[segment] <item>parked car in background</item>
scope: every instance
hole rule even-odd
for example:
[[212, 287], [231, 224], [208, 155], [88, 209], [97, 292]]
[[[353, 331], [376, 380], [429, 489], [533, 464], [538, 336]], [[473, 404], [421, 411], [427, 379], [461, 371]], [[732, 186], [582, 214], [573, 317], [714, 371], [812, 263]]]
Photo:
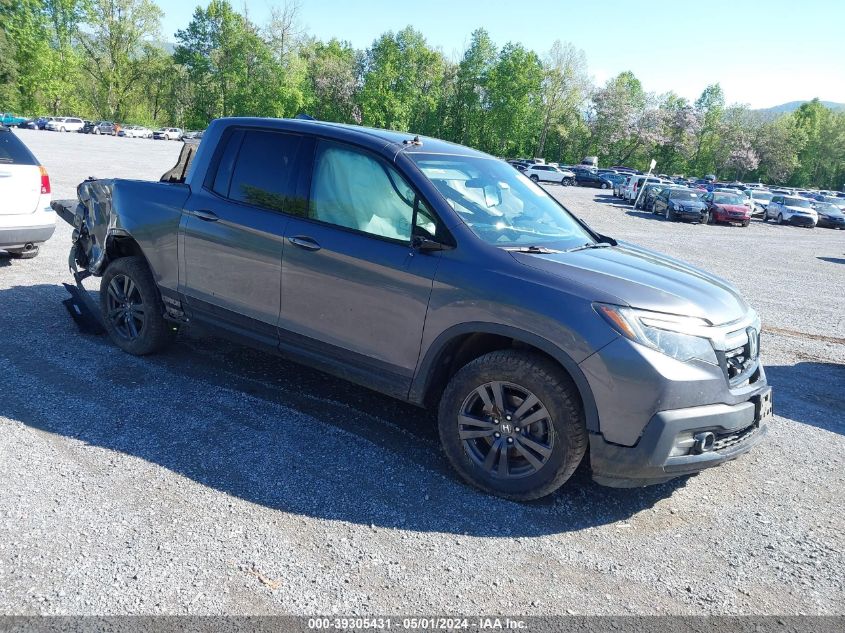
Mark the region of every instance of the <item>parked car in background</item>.
[[7, 113], [0, 113], [0, 124], [9, 127], [25, 127], [29, 120], [28, 118], [13, 114], [13, 113], [5, 112]]
[[745, 196], [737, 191], [730, 192], [720, 191], [706, 193], [703, 199], [707, 207], [707, 223], [719, 223], [741, 224], [744, 228], [750, 224], [751, 212], [744, 202]]
[[634, 209], [642, 209], [647, 211], [651, 211], [656, 196], [670, 185], [663, 183], [649, 183], [644, 186], [642, 192], [635, 201]]
[[629, 179], [624, 190], [623, 196], [626, 201], [633, 204], [637, 196], [640, 187], [645, 184], [654, 183], [659, 183], [662, 181], [657, 177], [648, 177], [643, 175], [641, 176], [636, 176]]
[[[627, 488], [659, 483], [734, 459], [762, 440], [771, 417], [771, 392], [759, 356], [761, 320], [733, 284], [670, 257], [593, 232], [549, 194], [500, 160], [467, 147], [409, 134], [297, 119], [229, 118], [214, 120], [196, 150], [185, 144], [178, 166], [155, 183], [115, 178], [80, 183], [73, 205], [59, 207], [63, 217], [78, 227], [70, 256], [82, 270], [100, 278], [100, 308], [112, 344], [136, 357], [157, 352], [173, 341], [177, 330], [202, 323], [394, 397], [436, 410], [437, 431], [448, 460], [463, 479], [487, 492], [522, 502], [546, 496], [562, 486], [585, 458], [596, 483]], [[122, 394], [103, 394], [101, 399], [119, 407]], [[268, 459], [276, 446], [265, 446], [259, 459]], [[90, 354], [112, 354], [97, 344]]]
[[818, 217], [817, 226], [829, 228], [841, 229], [845, 229], [845, 213], [840, 207], [828, 202], [817, 202], [814, 207]]
[[522, 173], [535, 182], [552, 182], [567, 186], [574, 184], [575, 175], [572, 171], [564, 170], [549, 165], [539, 164], [534, 164], [525, 169]]
[[51, 185], [48, 173], [22, 141], [6, 126], [0, 126], [0, 220], [0, 248], [16, 258], [32, 258], [38, 254], [39, 246], [53, 235], [55, 228], [55, 212], [50, 208]]
[[149, 128], [143, 126], [133, 125], [129, 125], [121, 129], [118, 135], [128, 138], [140, 138], [149, 139], [153, 138], [153, 131]]
[[703, 200], [700, 192], [689, 188], [667, 187], [662, 190], [655, 198], [651, 208], [652, 212], [657, 215], [663, 215], [668, 221], [688, 221], [702, 223], [706, 223], [708, 218], [708, 206]]
[[[203, 132], [202, 130], [194, 130], [192, 131], [186, 131], [183, 135], [183, 139], [185, 140], [198, 139], [202, 138]], [[553, 166], [557, 166], [555, 163]]]
[[614, 197], [620, 198], [624, 198], [624, 191], [630, 179], [635, 176], [622, 174], [622, 178], [619, 182], [614, 182], [613, 191]]
[[575, 167], [571, 170], [575, 178], [575, 182], [578, 186], [593, 187], [604, 189], [612, 189], [613, 185], [613, 182], [607, 178], [590, 169], [584, 169]]
[[82, 131], [86, 133], [97, 135], [102, 135], [104, 134], [113, 136], [117, 134], [117, 127], [114, 122], [106, 121], [98, 121], [94, 122], [87, 122]]
[[845, 199], [835, 196], [818, 194], [813, 197], [814, 201], [818, 202], [822, 202], [831, 204], [837, 207], [841, 210], [845, 211]]
[[28, 129], [39, 130], [45, 130], [47, 123], [51, 121], [55, 117], [42, 116], [35, 119], [33, 119], [27, 122], [26, 126]]
[[747, 201], [750, 201], [750, 207], [752, 212], [752, 216], [761, 217], [772, 198], [774, 194], [768, 190], [757, 188], [750, 188], [743, 191]]
[[58, 117], [48, 123], [44, 128], [51, 131], [66, 132], [78, 132], [84, 127], [84, 122], [81, 118], [73, 117]]
[[179, 128], [174, 128], [163, 128], [156, 130], [153, 134], [153, 138], [160, 140], [181, 140], [183, 135], [183, 131]]
[[779, 224], [787, 223], [800, 226], [811, 228], [815, 227], [818, 221], [818, 214], [812, 207], [812, 203], [808, 199], [797, 196], [774, 195], [763, 215], [763, 222], [773, 219]]
[[601, 176], [609, 180], [612, 184], [613, 195], [616, 196], [617, 187], [625, 182], [627, 175], [615, 172], [604, 172]]

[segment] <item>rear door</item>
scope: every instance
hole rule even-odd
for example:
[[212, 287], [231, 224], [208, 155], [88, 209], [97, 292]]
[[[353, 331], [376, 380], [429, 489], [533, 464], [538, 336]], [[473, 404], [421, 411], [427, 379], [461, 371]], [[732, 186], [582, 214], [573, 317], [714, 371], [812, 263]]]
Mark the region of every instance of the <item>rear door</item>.
[[268, 345], [278, 346], [277, 327], [280, 305], [283, 241], [288, 218], [298, 204], [294, 195], [299, 174], [298, 155], [305, 142], [303, 136], [256, 128], [232, 128], [223, 136], [203, 187], [195, 188], [185, 205], [181, 226], [180, 265], [180, 288], [192, 317], [207, 320], [234, 331], [240, 331]]
[[316, 148], [308, 209], [288, 223], [283, 260], [283, 296], [280, 323], [281, 348], [326, 360], [351, 378], [397, 396], [406, 396], [418, 359], [421, 337], [439, 254], [422, 254], [411, 247], [412, 224], [416, 207], [419, 227], [429, 227], [428, 234], [435, 233], [433, 215], [397, 170], [379, 157], [350, 145], [320, 140]]
[[39, 205], [42, 183], [38, 162], [21, 140], [10, 130], [0, 131], [0, 215], [26, 214], [35, 212]]

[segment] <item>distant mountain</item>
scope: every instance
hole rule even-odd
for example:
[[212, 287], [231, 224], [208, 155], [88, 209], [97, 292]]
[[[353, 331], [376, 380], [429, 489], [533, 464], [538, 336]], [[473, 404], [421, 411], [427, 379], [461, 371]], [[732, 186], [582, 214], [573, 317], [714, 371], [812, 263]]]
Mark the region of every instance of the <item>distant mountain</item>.
[[[787, 103], [782, 104], [767, 108], [758, 109], [757, 112], [770, 115], [778, 115], [793, 112], [808, 101], [792, 101]], [[819, 103], [828, 108], [834, 110], [845, 110], [845, 103], [841, 103], [826, 101], [822, 101]]]

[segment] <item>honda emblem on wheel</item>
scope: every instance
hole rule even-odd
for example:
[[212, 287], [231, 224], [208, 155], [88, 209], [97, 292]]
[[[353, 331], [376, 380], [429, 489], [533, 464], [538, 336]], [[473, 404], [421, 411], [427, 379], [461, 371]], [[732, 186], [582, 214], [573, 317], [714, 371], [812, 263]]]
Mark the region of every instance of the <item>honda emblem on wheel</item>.
[[509, 423], [505, 423], [501, 425], [501, 432], [505, 434], [509, 434], [513, 431], [512, 427]]

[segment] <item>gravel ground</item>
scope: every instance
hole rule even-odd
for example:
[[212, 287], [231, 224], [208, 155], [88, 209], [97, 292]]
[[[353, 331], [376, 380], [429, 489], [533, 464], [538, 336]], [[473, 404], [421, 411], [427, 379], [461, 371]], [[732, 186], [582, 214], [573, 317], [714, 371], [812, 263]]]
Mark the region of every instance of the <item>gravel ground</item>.
[[[845, 302], [845, 232], [770, 226], [754, 221], [749, 228], [673, 224], [620, 206], [602, 191], [552, 186], [548, 189], [601, 232], [666, 252], [718, 273], [739, 286], [765, 322], [764, 359], [775, 390], [776, 413], [767, 442], [743, 458], [694, 477], [647, 489], [615, 490], [595, 486], [582, 471], [551, 499], [522, 505], [485, 496], [457, 482], [440, 451], [430, 414], [299, 366], [197, 333], [186, 335], [167, 353], [141, 360], [121, 353], [103, 337], [81, 335], [63, 308], [70, 229], [62, 223], [36, 260], [0, 263], [0, 614], [371, 614], [404, 613], [609, 614], [845, 614], [845, 463]], [[20, 135], [49, 169], [55, 198], [73, 197], [76, 184], [88, 175], [156, 178], [175, 162], [179, 143], [21, 131]]]

